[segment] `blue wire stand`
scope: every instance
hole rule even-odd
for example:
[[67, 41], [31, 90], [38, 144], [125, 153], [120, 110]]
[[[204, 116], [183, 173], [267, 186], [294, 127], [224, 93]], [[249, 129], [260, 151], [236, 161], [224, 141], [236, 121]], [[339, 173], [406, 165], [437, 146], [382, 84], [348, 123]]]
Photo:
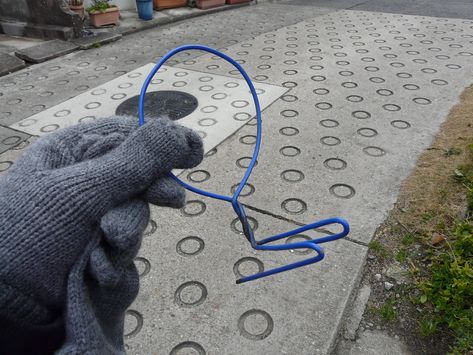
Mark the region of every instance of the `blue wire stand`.
[[[349, 225], [347, 221], [340, 217], [331, 218], [319, 221], [276, 235], [257, 241], [248, 220], [244, 207], [238, 200], [242, 190], [249, 178], [255, 165], [260, 149], [262, 137], [262, 123], [260, 103], [254, 86], [250, 78], [241, 65], [227, 55], [207, 46], [195, 44], [196, 45], [184, 45], [176, 48], [167, 53], [153, 68], [146, 79], [142, 87], [139, 99], [139, 125], [144, 125], [144, 105], [145, 95], [150, 83], [163, 64], [170, 58], [179, 52], [191, 50], [199, 50], [211, 53], [218, 56], [233, 65], [241, 74], [244, 78], [249, 88], [253, 98], [256, 111], [257, 129], [256, 143], [251, 161], [238, 187], [232, 196], [222, 195], [202, 190], [188, 184], [171, 173], [170, 176], [181, 185], [190, 191], [211, 198], [229, 202], [232, 206], [242, 225], [243, 232], [245, 236], [255, 250], [277, 251], [284, 250], [309, 249], [314, 250], [316, 255], [310, 258], [240, 278], [235, 282], [239, 284], [243, 283], [315, 263], [321, 261], [325, 256], [324, 249], [319, 245], [345, 237], [349, 232]], [[283, 244], [271, 245], [272, 243], [288, 237], [296, 235], [308, 230], [319, 228], [335, 224], [341, 225], [343, 229], [341, 232], [308, 240]]]

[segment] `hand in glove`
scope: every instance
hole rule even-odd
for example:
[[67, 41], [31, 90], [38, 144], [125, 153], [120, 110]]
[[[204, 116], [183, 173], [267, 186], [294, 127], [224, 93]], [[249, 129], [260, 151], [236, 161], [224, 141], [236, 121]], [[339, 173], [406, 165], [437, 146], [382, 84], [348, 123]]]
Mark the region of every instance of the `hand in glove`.
[[142, 234], [149, 220], [148, 202], [161, 206], [180, 207], [184, 204], [185, 191], [167, 175], [174, 168], [193, 168], [201, 162], [203, 155], [202, 141], [196, 133], [165, 119], [153, 120], [138, 128], [135, 118], [113, 117], [92, 123], [74, 126], [43, 137], [34, 143], [0, 181], [0, 316], [34, 332], [60, 323], [66, 332], [66, 339], [57, 352], [61, 354], [123, 354], [123, 322], [124, 312], [138, 294], [138, 273], [132, 261], [140, 246]]

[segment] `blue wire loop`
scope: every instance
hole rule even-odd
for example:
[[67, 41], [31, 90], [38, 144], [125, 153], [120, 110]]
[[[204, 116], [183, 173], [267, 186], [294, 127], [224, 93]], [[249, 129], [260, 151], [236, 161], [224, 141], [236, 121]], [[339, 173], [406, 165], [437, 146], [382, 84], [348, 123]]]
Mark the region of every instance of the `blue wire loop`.
[[[325, 256], [324, 251], [320, 244], [336, 240], [345, 237], [349, 232], [349, 225], [347, 221], [339, 217], [326, 219], [303, 226], [290, 231], [269, 237], [262, 240], [256, 241], [254, 234], [247, 217], [244, 207], [238, 200], [242, 190], [249, 178], [255, 165], [260, 149], [262, 137], [262, 123], [260, 103], [254, 86], [250, 78], [243, 68], [234, 60], [225, 54], [207, 46], [197, 45], [184, 45], [176, 48], [167, 53], [153, 68], [146, 79], [142, 87], [139, 99], [139, 125], [141, 126], [145, 123], [144, 118], [144, 102], [146, 93], [149, 85], [155, 75], [164, 63], [171, 57], [180, 52], [190, 50], [199, 50], [211, 53], [225, 60], [231, 64], [241, 73], [248, 85], [253, 98], [256, 112], [257, 128], [257, 134], [255, 147], [251, 161], [237, 189], [231, 197], [202, 190], [188, 184], [171, 173], [170, 176], [185, 188], [195, 193], [212, 198], [225, 201], [230, 202], [241, 223], [243, 232], [245, 236], [255, 250], [266, 250], [270, 251], [304, 249], [311, 249], [315, 251], [316, 255], [310, 258], [241, 278], [236, 281], [237, 284], [244, 283], [253, 280], [301, 267], [321, 261]], [[341, 232], [304, 241], [272, 245], [267, 244], [292, 236], [296, 235], [305, 231], [326, 226], [336, 224], [341, 225], [343, 229]]]

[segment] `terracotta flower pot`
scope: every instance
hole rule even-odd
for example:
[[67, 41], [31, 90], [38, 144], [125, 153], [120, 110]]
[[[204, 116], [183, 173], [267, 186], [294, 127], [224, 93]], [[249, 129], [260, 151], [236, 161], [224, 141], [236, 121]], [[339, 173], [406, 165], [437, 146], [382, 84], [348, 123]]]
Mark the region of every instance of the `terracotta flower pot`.
[[227, 5], [228, 4], [232, 4], [247, 3], [251, 1], [252, 0], [226, 0]]
[[70, 5], [70, 10], [71, 10], [77, 13], [81, 18], [82, 20], [85, 16], [85, 9], [84, 5]]
[[153, 0], [154, 6], [154, 8], [158, 10], [172, 8], [187, 6], [187, 0]]
[[102, 12], [101, 11], [97, 11], [89, 12], [89, 14], [90, 24], [94, 26], [95, 27], [100, 27], [106, 25], [112, 25], [110, 24], [118, 25], [119, 21], [119, 15], [120, 15], [118, 7], [111, 7]]
[[196, 6], [200, 9], [207, 9], [220, 6], [225, 5], [225, 0], [196, 0]]

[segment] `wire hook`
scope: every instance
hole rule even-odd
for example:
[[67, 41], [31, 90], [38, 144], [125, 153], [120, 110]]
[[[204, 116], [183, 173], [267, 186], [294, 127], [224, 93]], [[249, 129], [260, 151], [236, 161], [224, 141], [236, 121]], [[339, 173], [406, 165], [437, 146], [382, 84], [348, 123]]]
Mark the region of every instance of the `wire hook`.
[[[188, 184], [171, 173], [170, 176], [185, 188], [195, 193], [212, 198], [230, 202], [242, 225], [243, 233], [254, 249], [270, 251], [302, 249], [311, 249], [315, 251], [316, 256], [286, 265], [278, 267], [238, 279], [235, 283], [239, 284], [290, 270], [315, 263], [321, 261], [325, 256], [324, 250], [319, 244], [336, 240], [345, 237], [350, 231], [349, 225], [347, 221], [339, 217], [322, 220], [294, 229], [290, 231], [269, 237], [257, 242], [243, 206], [238, 200], [242, 190], [247, 182], [256, 163], [261, 144], [262, 134], [262, 123], [260, 103], [254, 86], [250, 78], [240, 64], [225, 54], [212, 48], [202, 45], [194, 44], [196, 45], [184, 45], [176, 48], [167, 53], [153, 68], [144, 82], [140, 93], [138, 109], [140, 126], [144, 125], [144, 105], [145, 95], [150, 83], [155, 75], [164, 63], [171, 57], [180, 52], [190, 50], [199, 50], [211, 53], [218, 56], [231, 64], [241, 73], [248, 85], [253, 98], [256, 112], [257, 130], [256, 142], [252, 158], [246, 171], [234, 194], [230, 197], [202, 190]], [[271, 243], [303, 232], [308, 230], [330, 225], [337, 224], [341, 225], [343, 229], [341, 232], [300, 242], [295, 242], [283, 244], [267, 245]]]

